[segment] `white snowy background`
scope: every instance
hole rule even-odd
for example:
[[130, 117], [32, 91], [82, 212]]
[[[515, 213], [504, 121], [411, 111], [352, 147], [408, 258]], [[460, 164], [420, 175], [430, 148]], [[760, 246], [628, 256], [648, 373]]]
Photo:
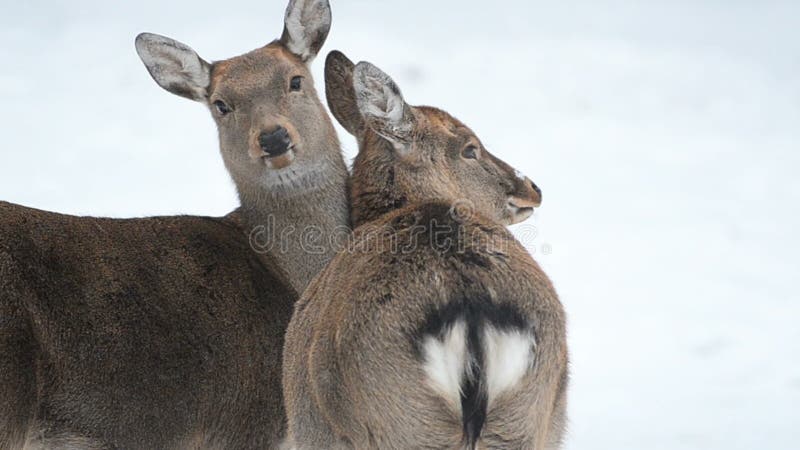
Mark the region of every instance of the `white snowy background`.
[[[745, 1], [579, 2], [416, 0], [333, 0], [334, 26], [324, 50], [341, 49], [355, 60], [371, 60], [394, 77], [410, 102], [446, 108], [474, 129], [494, 153], [533, 178], [544, 190], [544, 204], [529, 223], [514, 228], [555, 282], [569, 315], [572, 374], [568, 449], [790, 450], [800, 448], [800, 311], [797, 285], [800, 271], [800, 41], [800, 2]], [[280, 35], [285, 1], [26, 1], [3, 0], [0, 16], [0, 199], [62, 213], [121, 217], [186, 213], [222, 216], [238, 204], [218, 152], [214, 125], [205, 107], [165, 93], [152, 81], [134, 52], [133, 39], [141, 30], [162, 33], [187, 43], [207, 59], [224, 59], [267, 43]], [[356, 150], [354, 139], [339, 129], [348, 161]], [[314, 64], [318, 89], [322, 90], [322, 57]]]

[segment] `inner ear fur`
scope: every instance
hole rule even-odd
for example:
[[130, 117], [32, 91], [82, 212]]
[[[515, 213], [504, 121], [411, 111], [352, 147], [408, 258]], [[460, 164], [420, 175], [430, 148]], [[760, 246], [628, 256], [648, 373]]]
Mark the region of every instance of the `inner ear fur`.
[[353, 71], [353, 85], [358, 108], [366, 125], [375, 132], [393, 143], [396, 149], [406, 151], [410, 147], [415, 120], [412, 108], [406, 103], [398, 86], [390, 77], [375, 66], [367, 62], [360, 62]]
[[188, 46], [182, 43], [166, 37], [150, 33], [141, 33], [135, 40], [136, 50], [151, 76], [162, 88], [174, 94], [197, 101], [205, 101], [207, 97], [207, 90], [210, 83], [211, 65], [200, 57], [197, 53]]
[[329, 33], [332, 19], [331, 9], [328, 0], [290, 0], [286, 10], [284, 21], [284, 29], [280, 41], [287, 49], [301, 58], [304, 62], [309, 63], [314, 59], [321, 49]]

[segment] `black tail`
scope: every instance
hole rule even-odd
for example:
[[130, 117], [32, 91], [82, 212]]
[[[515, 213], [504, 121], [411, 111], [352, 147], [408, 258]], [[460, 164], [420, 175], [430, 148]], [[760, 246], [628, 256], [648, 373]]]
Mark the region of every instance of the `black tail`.
[[481, 324], [480, 320], [473, 320], [467, 313], [467, 350], [470, 357], [465, 367], [465, 372], [461, 387], [461, 400], [463, 431], [466, 440], [467, 448], [474, 449], [483, 428], [486, 418], [488, 402], [488, 397], [484, 375], [484, 350], [481, 341]]

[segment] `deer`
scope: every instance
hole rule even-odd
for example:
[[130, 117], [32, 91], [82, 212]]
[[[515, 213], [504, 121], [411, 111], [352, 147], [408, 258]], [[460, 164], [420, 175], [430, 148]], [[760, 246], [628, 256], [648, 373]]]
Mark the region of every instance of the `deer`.
[[359, 149], [351, 175], [351, 213], [354, 231], [349, 247], [337, 254], [300, 297], [287, 332], [284, 354], [283, 381], [288, 420], [287, 446], [297, 449], [559, 449], [565, 429], [568, 374], [565, 314], [550, 279], [505, 226], [526, 220], [541, 203], [542, 191], [530, 180], [490, 153], [471, 129], [443, 110], [426, 106], [409, 106], [394, 80], [369, 62], [354, 63], [336, 50], [328, 55], [324, 69], [328, 107], [342, 126], [357, 139]]
[[334, 256], [327, 238], [349, 228], [348, 175], [334, 126], [314, 87], [309, 66], [327, 38], [332, 20], [328, 0], [291, 0], [287, 6], [282, 37], [249, 53], [209, 64], [187, 45], [159, 35], [142, 33], [135, 40], [135, 48], [156, 84], [170, 92], [207, 105], [217, 125], [222, 158], [237, 188], [241, 206], [225, 217], [182, 216], [121, 219], [67, 216], [0, 201], [0, 449], [275, 449], [285, 437], [286, 422], [281, 386], [283, 339], [296, 300], [311, 278]]

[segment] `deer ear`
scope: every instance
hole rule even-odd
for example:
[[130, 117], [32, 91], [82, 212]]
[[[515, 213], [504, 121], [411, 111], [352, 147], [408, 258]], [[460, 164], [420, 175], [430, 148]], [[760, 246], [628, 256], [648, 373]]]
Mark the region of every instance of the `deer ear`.
[[367, 62], [360, 62], [354, 69], [353, 82], [358, 108], [367, 126], [393, 144], [398, 151], [409, 151], [412, 138], [411, 134], [414, 124], [414, 118], [411, 108], [405, 101], [399, 88], [391, 78], [375, 66]]
[[163, 88], [174, 94], [197, 101], [205, 101], [208, 94], [207, 90], [210, 83], [210, 76], [211, 66], [186, 45], [166, 37], [149, 33], [143, 33], [138, 35], [135, 41], [136, 50], [153, 79]]
[[328, 0], [290, 0], [286, 11], [284, 31], [280, 40], [290, 51], [298, 56], [305, 62], [310, 62], [318, 54], [328, 35], [331, 25], [331, 9]]
[[336, 51], [331, 51], [327, 57], [325, 67], [325, 75], [326, 95], [329, 108], [336, 119], [348, 132], [355, 136], [362, 135], [365, 127], [363, 119], [357, 105], [353, 81], [353, 73], [355, 66], [343, 53]]

